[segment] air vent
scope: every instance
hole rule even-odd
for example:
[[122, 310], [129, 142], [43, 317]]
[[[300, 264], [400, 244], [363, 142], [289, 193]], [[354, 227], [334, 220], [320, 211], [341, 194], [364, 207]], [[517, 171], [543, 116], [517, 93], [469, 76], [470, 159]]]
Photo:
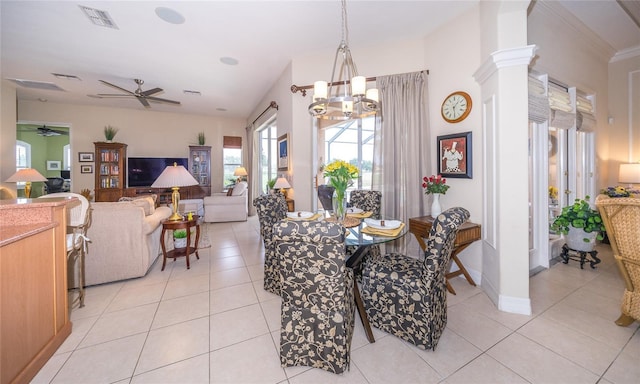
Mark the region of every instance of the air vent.
[[44, 90], [61, 91], [65, 91], [57, 85], [53, 83], [47, 82], [42, 82], [29, 80], [19, 79], [7, 79], [12, 81], [21, 86], [27, 88]]
[[94, 24], [99, 26], [111, 28], [115, 29], [119, 29], [108, 13], [108, 12], [91, 8], [85, 6], [79, 5], [81, 9], [90, 20]]
[[81, 80], [78, 76], [72, 75], [63, 74], [57, 73], [52, 73], [52, 75], [53, 75], [57, 78], [69, 80], [74, 80], [81, 81]]
[[187, 95], [197, 96], [201, 96], [201, 92], [200, 91], [190, 90], [183, 90], [183, 93]]

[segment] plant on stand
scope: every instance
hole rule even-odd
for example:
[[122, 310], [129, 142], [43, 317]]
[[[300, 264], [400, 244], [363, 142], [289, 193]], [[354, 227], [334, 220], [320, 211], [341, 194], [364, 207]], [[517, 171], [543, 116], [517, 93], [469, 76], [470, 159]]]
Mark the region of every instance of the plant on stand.
[[176, 230], [173, 232], [174, 244], [174, 248], [178, 249], [179, 248], [184, 248], [186, 247], [187, 233], [185, 229], [179, 229], [181, 230]]
[[110, 141], [111, 143], [119, 130], [118, 128], [113, 127], [109, 125], [108, 125], [104, 127], [104, 133], [106, 141], [110, 143]]
[[567, 236], [567, 245], [572, 249], [580, 251], [592, 251], [595, 246], [595, 240], [604, 240], [605, 227], [600, 214], [598, 210], [592, 209], [589, 203], [590, 196], [586, 196], [585, 199], [575, 199], [574, 205], [565, 206], [562, 211], [554, 220], [551, 226], [551, 229]]
[[329, 178], [329, 184], [334, 187], [333, 205], [335, 217], [337, 221], [343, 221], [346, 213], [346, 201], [345, 196], [346, 190], [352, 183], [354, 178], [358, 177], [359, 172], [357, 167], [342, 160], [335, 160], [324, 167], [324, 177]]
[[431, 216], [435, 218], [442, 212], [442, 208], [439, 201], [440, 195], [444, 195], [450, 187], [449, 185], [446, 185], [446, 179], [441, 177], [441, 175], [432, 175], [429, 177], [423, 177], [423, 181], [422, 186], [424, 190], [425, 194], [433, 194], [433, 199], [431, 207]]

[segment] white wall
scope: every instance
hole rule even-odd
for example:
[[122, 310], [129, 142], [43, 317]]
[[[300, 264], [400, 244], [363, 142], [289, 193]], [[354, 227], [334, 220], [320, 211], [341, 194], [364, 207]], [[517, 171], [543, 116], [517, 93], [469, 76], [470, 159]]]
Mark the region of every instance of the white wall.
[[[223, 136], [242, 136], [244, 145], [245, 121], [240, 119], [230, 119], [143, 110], [46, 103], [35, 101], [21, 101], [18, 105], [18, 119], [22, 121], [66, 123], [70, 125], [70, 139], [72, 154], [72, 192], [78, 192], [84, 188], [94, 189], [94, 174], [81, 174], [77, 152], [94, 152], [94, 142], [105, 141], [103, 131], [105, 124], [120, 128], [114, 141], [128, 144], [127, 157], [188, 157], [190, 145], [197, 145], [197, 132], [205, 131], [206, 145], [212, 146], [212, 191], [222, 191], [222, 144]], [[13, 126], [15, 131], [15, 120]]]
[[16, 155], [15, 151], [16, 141], [16, 91], [14, 86], [6, 80], [2, 79], [0, 82], [0, 199], [11, 199], [16, 198], [16, 183], [5, 183], [4, 181], [16, 172]]

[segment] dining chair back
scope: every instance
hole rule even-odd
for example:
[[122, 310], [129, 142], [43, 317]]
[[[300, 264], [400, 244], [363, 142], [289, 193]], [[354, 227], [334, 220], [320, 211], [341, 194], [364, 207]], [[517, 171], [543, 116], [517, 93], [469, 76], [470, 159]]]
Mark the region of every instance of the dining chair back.
[[280, 345], [281, 366], [309, 366], [323, 369], [335, 373], [341, 373], [349, 368], [351, 343], [354, 327], [355, 305], [353, 286], [353, 271], [346, 266], [345, 247], [345, 229], [341, 224], [322, 221], [282, 221], [274, 227], [275, 248], [279, 259], [282, 288]]
[[266, 194], [256, 197], [253, 201], [259, 219], [261, 236], [263, 240], [265, 256], [264, 260], [264, 289], [275, 294], [280, 295], [280, 278], [278, 270], [278, 262], [273, 243], [273, 228], [276, 223], [286, 218], [286, 214], [288, 210], [287, 203], [282, 193], [274, 193], [272, 194]]
[[61, 198], [76, 197], [80, 202], [79, 206], [78, 204], [68, 207], [68, 222], [66, 240], [68, 275], [71, 280], [68, 283], [69, 287], [77, 287], [79, 292], [78, 298], [73, 301], [78, 302], [80, 307], [84, 307], [85, 263], [85, 259], [87, 251], [87, 242], [91, 241], [86, 235], [91, 223], [91, 209], [90, 204], [86, 197], [76, 193], [68, 192], [58, 192], [41, 196], [38, 198]]
[[318, 186], [318, 197], [324, 210], [332, 212], [333, 211], [333, 207], [332, 203], [333, 199], [333, 194], [336, 189], [332, 186], [323, 184]]
[[372, 212], [372, 218], [376, 219], [380, 219], [381, 205], [381, 199], [382, 195], [380, 191], [362, 190], [354, 190], [350, 192], [350, 197], [349, 204], [353, 207], [355, 207], [367, 212]]
[[625, 288], [622, 299], [621, 316], [614, 322], [620, 326], [628, 326], [636, 320], [640, 322], [640, 198], [626, 197], [618, 197], [614, 198], [601, 194], [596, 199], [596, 205], [602, 217], [617, 266], [625, 282]]
[[456, 207], [441, 213], [435, 220], [429, 235], [424, 260], [394, 253], [385, 255], [377, 259], [369, 259], [365, 261], [362, 276], [362, 296], [370, 323], [377, 328], [401, 338], [423, 349], [435, 349], [447, 322], [447, 293], [445, 277], [458, 228], [469, 218], [469, 213], [465, 208]]

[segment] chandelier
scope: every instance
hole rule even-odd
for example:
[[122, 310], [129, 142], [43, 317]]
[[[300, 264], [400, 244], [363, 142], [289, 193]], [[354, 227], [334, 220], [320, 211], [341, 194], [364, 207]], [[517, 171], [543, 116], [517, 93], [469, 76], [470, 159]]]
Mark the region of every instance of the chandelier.
[[[314, 87], [313, 101], [308, 108], [310, 114], [314, 117], [330, 120], [343, 120], [354, 119], [374, 115], [379, 108], [378, 90], [374, 88], [367, 90], [366, 85], [367, 79], [363, 76], [359, 76], [348, 45], [348, 36], [346, 0], [342, 0], [342, 38], [335, 55], [330, 84], [325, 81], [315, 81]], [[341, 64], [337, 66], [340, 59]]]

